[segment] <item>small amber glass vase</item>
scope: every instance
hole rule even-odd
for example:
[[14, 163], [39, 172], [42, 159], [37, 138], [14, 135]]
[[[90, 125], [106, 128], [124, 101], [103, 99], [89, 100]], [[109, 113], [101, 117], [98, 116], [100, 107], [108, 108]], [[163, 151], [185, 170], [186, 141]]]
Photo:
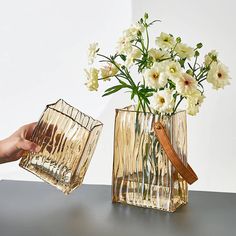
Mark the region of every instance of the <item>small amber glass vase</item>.
[[145, 114], [142, 112], [137, 112], [135, 106], [131, 106], [126, 108], [116, 110], [114, 137], [113, 177], [112, 186], [112, 201], [142, 207], [158, 209], [170, 212], [174, 212], [178, 207], [188, 202], [188, 187], [187, 183], [177, 172], [162, 148], [154, 132], [154, 125], [155, 121], [161, 121], [166, 131], [175, 150], [184, 164], [187, 165], [187, 142], [186, 115], [185, 111], [181, 111], [171, 116], [165, 116], [161, 117], [148, 112]]
[[40, 153], [26, 152], [20, 163], [21, 167], [31, 172], [45, 181], [54, 186], [55, 186], [66, 194], [68, 194], [82, 183], [83, 180], [96, 146], [103, 124], [99, 121], [95, 120], [71, 106], [61, 99], [56, 102], [56, 103], [48, 105], [42, 115], [33, 133], [31, 140], [41, 147]]

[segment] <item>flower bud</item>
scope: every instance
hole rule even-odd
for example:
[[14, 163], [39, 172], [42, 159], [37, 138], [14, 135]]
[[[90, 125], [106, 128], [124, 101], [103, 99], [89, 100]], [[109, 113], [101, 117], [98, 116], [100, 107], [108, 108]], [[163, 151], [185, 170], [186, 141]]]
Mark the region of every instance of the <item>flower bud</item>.
[[181, 38], [179, 37], [177, 37], [176, 40], [177, 43], [181, 43]]
[[137, 37], [138, 35], [139, 37], [142, 35], [141, 31], [138, 31], [137, 33]]
[[199, 43], [195, 46], [200, 49], [201, 47], [202, 49], [203, 44], [201, 43]]
[[189, 69], [185, 72], [188, 74], [192, 76], [193, 76], [193, 71], [190, 69]]
[[211, 57], [213, 61], [217, 61], [217, 56], [216, 55], [212, 55]]
[[198, 57], [200, 55], [199, 51], [195, 51], [195, 57]]

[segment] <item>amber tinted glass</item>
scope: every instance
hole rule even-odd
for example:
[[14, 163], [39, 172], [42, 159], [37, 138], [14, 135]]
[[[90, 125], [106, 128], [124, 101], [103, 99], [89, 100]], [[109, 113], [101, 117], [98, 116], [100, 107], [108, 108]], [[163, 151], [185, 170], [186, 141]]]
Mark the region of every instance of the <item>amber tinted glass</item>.
[[154, 133], [153, 126], [155, 121], [160, 120], [164, 126], [173, 146], [185, 165], [187, 164], [187, 142], [186, 115], [184, 111], [178, 112], [174, 115], [170, 117], [160, 117], [151, 113], [135, 112], [135, 108], [132, 106], [125, 109], [117, 110], [115, 120], [113, 174], [113, 202], [125, 203], [137, 206], [152, 208], [173, 212], [181, 205], [187, 203], [188, 199], [188, 195], [187, 184], [177, 172], [168, 159]]
[[81, 184], [95, 149], [102, 127], [102, 123], [86, 115], [68, 104], [64, 100], [60, 100], [54, 104], [48, 105], [44, 112], [35, 129], [32, 137], [32, 141], [38, 144], [41, 148], [40, 153], [34, 153], [30, 152], [26, 153], [26, 157], [23, 157], [20, 163], [20, 166], [26, 169], [52, 185], [55, 186], [66, 194], [70, 193], [70, 192]]

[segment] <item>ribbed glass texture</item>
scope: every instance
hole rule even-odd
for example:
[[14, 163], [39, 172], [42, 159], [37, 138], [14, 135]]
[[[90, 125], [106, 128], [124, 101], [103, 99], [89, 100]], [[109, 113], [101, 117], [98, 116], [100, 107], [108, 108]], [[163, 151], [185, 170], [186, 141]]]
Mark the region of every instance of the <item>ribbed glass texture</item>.
[[27, 152], [21, 160], [20, 165], [23, 168], [33, 173], [45, 181], [54, 186], [55, 186], [66, 194], [68, 194], [82, 183], [84, 177], [95, 149], [102, 127], [102, 123], [86, 115], [68, 104], [64, 100], [60, 100], [55, 103], [47, 106], [33, 133], [31, 140], [41, 147], [40, 153]]
[[187, 203], [188, 199], [188, 191], [187, 184], [176, 171], [163, 150], [154, 133], [153, 125], [155, 121], [160, 120], [164, 126], [167, 133], [174, 148], [185, 165], [187, 165], [187, 142], [186, 115], [185, 111], [181, 111], [170, 117], [160, 117], [151, 113], [136, 112], [135, 107], [131, 106], [123, 109], [116, 110], [114, 137], [113, 183], [112, 190], [113, 194], [112, 198], [114, 202], [124, 203], [137, 206], [158, 209], [166, 211], [173, 212], [180, 206]]

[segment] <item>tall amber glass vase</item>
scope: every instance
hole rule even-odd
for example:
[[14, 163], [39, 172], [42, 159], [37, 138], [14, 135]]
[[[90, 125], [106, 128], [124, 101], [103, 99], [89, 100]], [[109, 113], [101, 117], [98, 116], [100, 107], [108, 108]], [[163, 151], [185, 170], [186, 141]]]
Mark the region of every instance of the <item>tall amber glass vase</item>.
[[48, 105], [42, 115], [33, 133], [31, 140], [39, 145], [41, 149], [39, 153], [26, 152], [20, 163], [21, 167], [31, 172], [50, 184], [55, 186], [66, 194], [69, 193], [81, 184], [83, 180], [93, 154], [102, 128], [102, 123], [81, 112], [61, 99], [53, 104]]
[[113, 181], [112, 191], [112, 195], [113, 202], [125, 203], [136, 206], [158, 209], [166, 211], [173, 212], [180, 206], [187, 203], [188, 199], [188, 189], [186, 181], [181, 177], [169, 160], [161, 146], [154, 132], [154, 122], [161, 121], [168, 135], [172, 145], [184, 164], [187, 165], [187, 142], [186, 115], [185, 111], [181, 111], [172, 116], [166, 116], [162, 117], [149, 113], [137, 112], [134, 106], [116, 110], [114, 137]]

